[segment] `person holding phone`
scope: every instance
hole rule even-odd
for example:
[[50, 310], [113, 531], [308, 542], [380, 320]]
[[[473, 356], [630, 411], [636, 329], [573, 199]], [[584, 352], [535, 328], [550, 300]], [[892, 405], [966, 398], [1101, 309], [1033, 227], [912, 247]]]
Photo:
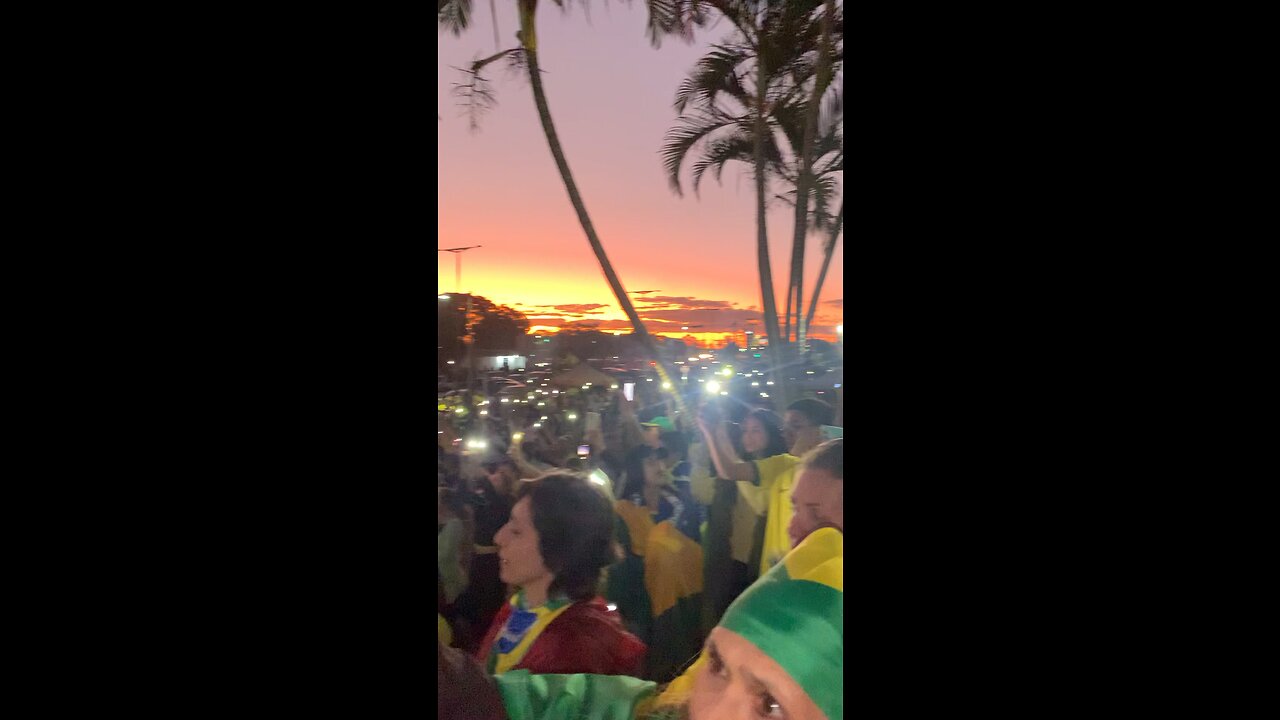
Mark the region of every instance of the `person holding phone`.
[[699, 426], [710, 449], [712, 459], [719, 474], [736, 482], [740, 496], [757, 516], [765, 518], [765, 526], [759, 565], [751, 570], [763, 575], [792, 549], [788, 529], [794, 511], [790, 499], [796, 467], [802, 456], [822, 441], [821, 427], [832, 422], [835, 413], [831, 406], [817, 399], [805, 398], [788, 405], [782, 428], [784, 438], [789, 449], [786, 453], [754, 461], [744, 461], [738, 457], [728, 438], [727, 429], [723, 423], [713, 426], [705, 416], [699, 416]]
[[[755, 580], [760, 562], [764, 535], [764, 519], [739, 491], [735, 482], [717, 475], [710, 457], [709, 444], [698, 443], [691, 454], [695, 457], [690, 484], [695, 500], [709, 505], [706, 536], [703, 544], [705, 555], [705, 595], [703, 625], [708, 629], [715, 625], [733, 600]], [[783, 455], [787, 450], [782, 428], [783, 420], [773, 411], [763, 408], [754, 408], [743, 419], [739, 438], [728, 437], [734, 427], [724, 423], [725, 442], [732, 448], [742, 447], [744, 460], [751, 462]], [[718, 429], [721, 425], [720, 416], [714, 408], [704, 412], [705, 424]]]

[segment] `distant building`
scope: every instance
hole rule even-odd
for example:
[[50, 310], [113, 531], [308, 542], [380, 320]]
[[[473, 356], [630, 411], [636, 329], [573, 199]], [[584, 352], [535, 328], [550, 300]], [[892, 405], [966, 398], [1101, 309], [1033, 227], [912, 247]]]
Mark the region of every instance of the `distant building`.
[[476, 363], [477, 370], [487, 372], [497, 371], [502, 372], [513, 372], [526, 369], [527, 356], [519, 354], [509, 353], [496, 354], [486, 353], [477, 356]]

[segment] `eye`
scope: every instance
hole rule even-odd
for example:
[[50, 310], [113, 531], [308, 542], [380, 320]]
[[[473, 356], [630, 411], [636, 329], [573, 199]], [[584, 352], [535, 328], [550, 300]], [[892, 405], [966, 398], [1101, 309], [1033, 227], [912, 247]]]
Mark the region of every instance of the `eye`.
[[725, 666], [720, 657], [716, 654], [709, 654], [708, 668], [712, 675], [719, 677], [724, 677], [727, 675]]
[[785, 714], [777, 701], [771, 694], [764, 692], [758, 696], [758, 702], [757, 713], [760, 718], [770, 718], [776, 720], [780, 718], [785, 718]]

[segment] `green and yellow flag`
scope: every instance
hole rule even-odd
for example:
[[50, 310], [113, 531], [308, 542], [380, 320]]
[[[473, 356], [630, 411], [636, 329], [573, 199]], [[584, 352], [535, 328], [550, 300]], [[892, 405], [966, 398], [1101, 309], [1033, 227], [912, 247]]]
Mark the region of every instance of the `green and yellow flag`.
[[647, 644], [645, 677], [664, 683], [679, 673], [680, 668], [699, 653], [703, 639], [700, 622], [703, 585], [703, 557], [701, 547], [678, 530], [670, 520], [655, 524], [646, 508], [622, 499], [616, 503], [618, 540], [626, 552], [624, 561], [610, 568], [606, 596], [622, 614], [626, 627]]
[[[843, 720], [843, 534], [834, 528], [824, 528], [813, 533], [731, 604], [719, 626], [741, 635], [774, 660], [802, 687], [829, 720]], [[671, 683], [656, 701], [657, 706], [677, 705], [688, 700], [697, 674], [704, 662], [701, 656], [681, 677]]]

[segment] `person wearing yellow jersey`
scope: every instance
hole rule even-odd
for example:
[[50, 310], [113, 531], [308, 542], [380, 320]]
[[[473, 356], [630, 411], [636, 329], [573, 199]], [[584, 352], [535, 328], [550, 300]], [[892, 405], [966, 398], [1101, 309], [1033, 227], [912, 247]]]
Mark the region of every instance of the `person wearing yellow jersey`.
[[[764, 529], [762, 517], [739, 491], [734, 481], [718, 477], [712, 465], [708, 444], [699, 443], [689, 452], [692, 458], [691, 489], [696, 500], [709, 507], [706, 538], [703, 544], [705, 556], [704, 634], [718, 623], [729, 604], [757, 578]], [[755, 408], [748, 412], [741, 424], [741, 447], [747, 460], [761, 460], [785, 454], [788, 448], [785, 442], [782, 429], [783, 419], [772, 411], [764, 408]]]
[[784, 438], [790, 449], [788, 453], [750, 462], [740, 460], [728, 439], [727, 428], [721, 423], [713, 429], [703, 416], [699, 416], [699, 425], [710, 447], [712, 459], [719, 474], [737, 482], [740, 497], [759, 515], [765, 517], [765, 529], [758, 573], [763, 574], [776, 564], [792, 547], [788, 529], [793, 513], [790, 497], [793, 489], [794, 474], [801, 457], [822, 440], [821, 426], [832, 423], [834, 412], [829, 405], [819, 400], [807, 398], [792, 403], [788, 408], [783, 423]]

